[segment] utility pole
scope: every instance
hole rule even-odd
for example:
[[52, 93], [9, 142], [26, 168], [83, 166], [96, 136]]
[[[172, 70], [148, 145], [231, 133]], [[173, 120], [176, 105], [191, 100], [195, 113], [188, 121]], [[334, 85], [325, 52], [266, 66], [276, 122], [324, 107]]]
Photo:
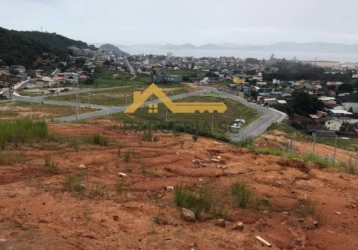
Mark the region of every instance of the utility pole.
[[79, 93], [78, 82], [77, 84], [76, 99], [76, 122], [78, 120], [79, 112], [79, 100], [78, 91]]
[[335, 139], [334, 153], [333, 158], [333, 166], [335, 166], [336, 154], [337, 146], [338, 136], [336, 136]]
[[30, 100], [30, 110], [31, 122], [33, 120], [32, 107], [32, 97]]
[[315, 150], [316, 138], [316, 129], [313, 133], [313, 149], [312, 154], [314, 155], [315, 154]]
[[356, 157], [355, 166], [355, 170], [357, 170], [358, 158], [358, 147], [356, 147]]

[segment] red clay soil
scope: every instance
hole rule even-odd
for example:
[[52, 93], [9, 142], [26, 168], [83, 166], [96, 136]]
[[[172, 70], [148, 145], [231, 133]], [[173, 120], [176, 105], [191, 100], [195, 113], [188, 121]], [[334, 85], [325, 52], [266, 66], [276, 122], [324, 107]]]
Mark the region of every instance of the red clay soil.
[[[26, 163], [19, 163], [9, 166], [0, 166], [0, 249], [84, 249], [114, 249], [246, 249], [265, 249], [254, 239], [258, 235], [273, 245], [271, 249], [344, 250], [358, 250], [358, 177], [327, 168], [319, 169], [299, 161], [260, 154], [201, 137], [195, 143], [190, 135], [157, 134], [152, 142], [143, 142], [141, 134], [127, 133], [117, 130], [114, 122], [100, 120], [99, 124], [50, 124], [51, 131], [73, 138], [78, 138], [100, 133], [109, 137], [109, 145], [105, 146], [68, 142], [35, 143], [31, 145], [9, 145], [4, 153], [20, 151], [26, 154]], [[173, 201], [174, 190], [165, 187], [184, 183], [196, 190], [201, 186], [214, 185], [213, 194], [222, 191], [217, 203], [231, 196], [230, 185], [237, 180], [245, 181], [252, 189], [257, 197], [271, 206], [263, 210], [251, 208], [246, 209], [234, 208], [227, 201], [228, 213], [226, 227], [216, 226], [217, 219], [203, 216], [195, 222], [188, 222], [181, 218], [180, 211]], [[69, 175], [82, 175], [83, 194], [64, 190], [64, 184]], [[297, 213], [301, 207], [296, 205], [311, 201], [315, 208], [312, 214]], [[44, 167], [45, 155], [51, 155], [58, 167], [57, 173]], [[232, 229], [237, 222], [244, 222], [243, 231]], [[133, 151], [129, 160], [124, 159], [129, 150]], [[120, 178], [119, 172], [125, 173], [128, 177]], [[87, 169], [79, 169], [79, 164], [84, 164]]]

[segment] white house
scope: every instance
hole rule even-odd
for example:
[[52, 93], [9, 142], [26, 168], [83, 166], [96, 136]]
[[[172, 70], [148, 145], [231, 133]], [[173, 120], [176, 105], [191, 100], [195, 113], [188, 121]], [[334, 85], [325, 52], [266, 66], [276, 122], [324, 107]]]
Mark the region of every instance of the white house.
[[328, 129], [326, 130], [335, 131], [339, 131], [339, 130], [343, 123], [343, 121], [337, 119], [331, 118], [333, 119], [327, 120], [325, 123], [325, 127]]

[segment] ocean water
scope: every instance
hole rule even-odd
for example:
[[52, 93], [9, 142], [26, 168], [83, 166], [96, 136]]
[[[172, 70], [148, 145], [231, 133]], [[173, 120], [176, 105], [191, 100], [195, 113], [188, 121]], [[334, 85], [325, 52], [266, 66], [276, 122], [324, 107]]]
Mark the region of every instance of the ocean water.
[[305, 61], [308, 60], [314, 60], [317, 58], [318, 61], [330, 61], [351, 62], [358, 63], [358, 53], [354, 53], [350, 54], [346, 53], [320, 53], [308, 52], [274, 51], [270, 52], [264, 51], [258, 51], [236, 50], [197, 50], [193, 49], [185, 50], [170, 50], [154, 48], [149, 48], [127, 47], [121, 49], [131, 54], [143, 54], [165, 55], [169, 52], [172, 52], [174, 56], [183, 56], [204, 57], [211, 57], [230, 56], [242, 58], [248, 58], [250, 57], [260, 59], [269, 59], [273, 53], [276, 58], [284, 58], [290, 60], [296, 57], [297, 60]]

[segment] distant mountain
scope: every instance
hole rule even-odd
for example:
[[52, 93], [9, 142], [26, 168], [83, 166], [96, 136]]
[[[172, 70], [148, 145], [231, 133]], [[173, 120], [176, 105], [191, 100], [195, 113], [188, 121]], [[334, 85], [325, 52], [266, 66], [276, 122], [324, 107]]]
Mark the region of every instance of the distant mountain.
[[99, 49], [100, 50], [102, 50], [110, 52], [114, 52], [114, 53], [126, 55], [127, 53], [121, 50], [117, 47], [111, 44], [104, 44], [100, 46]]
[[358, 53], [358, 44], [348, 44], [326, 43], [317, 42], [315, 43], [307, 43], [285, 42], [281, 42], [265, 45], [254, 45], [229, 43], [217, 44], [207, 44], [199, 46], [196, 46], [190, 43], [178, 45], [171, 44], [161, 45], [144, 45], [138, 45], [128, 46], [128, 48], [136, 47], [137, 48], [150, 48], [172, 50], [240, 50], [263, 51], [273, 52], [278, 51], [303, 52], [328, 53]]
[[10, 65], [19, 64], [28, 67], [34, 67], [34, 62], [40, 57], [44, 57], [44, 55], [51, 56], [55, 56], [60, 58], [66, 58], [71, 52], [68, 48], [72, 46], [84, 49], [89, 49], [96, 50], [95, 46], [90, 46], [81, 41], [76, 41], [54, 33], [31, 31], [22, 31], [8, 30], [0, 27], [0, 58], [5, 64]]

